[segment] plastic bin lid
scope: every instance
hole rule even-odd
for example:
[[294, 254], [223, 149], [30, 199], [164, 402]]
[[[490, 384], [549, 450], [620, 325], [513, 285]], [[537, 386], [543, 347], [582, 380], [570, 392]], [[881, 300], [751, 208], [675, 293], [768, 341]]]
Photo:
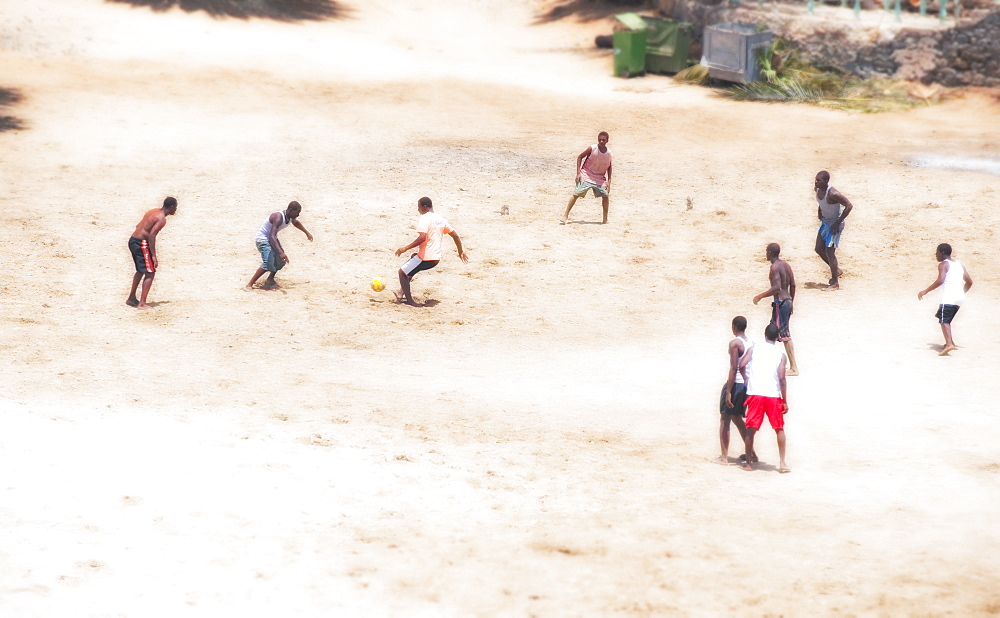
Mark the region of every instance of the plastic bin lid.
[[646, 30], [647, 25], [643, 17], [638, 14], [633, 12], [614, 15], [616, 19], [628, 28], [632, 30]]

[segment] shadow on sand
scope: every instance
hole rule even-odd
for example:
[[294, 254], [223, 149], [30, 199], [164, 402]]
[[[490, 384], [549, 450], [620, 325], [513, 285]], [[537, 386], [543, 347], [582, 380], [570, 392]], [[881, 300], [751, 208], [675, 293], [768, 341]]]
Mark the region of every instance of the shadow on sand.
[[155, 11], [164, 11], [177, 7], [188, 12], [203, 11], [217, 18], [232, 17], [244, 19], [255, 18], [263, 18], [283, 21], [322, 20], [343, 16], [344, 11], [335, 0], [105, 0], [109, 2], [123, 3], [149, 8]]
[[821, 290], [827, 288], [829, 284], [828, 283], [814, 282], [805, 282], [803, 285], [804, 288], [814, 290], [819, 289]]
[[651, 8], [650, 3], [642, 0], [571, 0], [558, 3], [536, 16], [536, 23], [546, 23], [556, 21], [570, 16], [582, 21], [593, 21], [607, 18], [619, 13], [628, 11], [647, 10]]
[[[4, 88], [0, 88], [0, 112], [6, 107], [17, 103], [22, 99], [22, 95], [18, 91]], [[24, 128], [23, 122], [18, 118], [4, 115], [0, 115], [0, 131], [18, 130]]]

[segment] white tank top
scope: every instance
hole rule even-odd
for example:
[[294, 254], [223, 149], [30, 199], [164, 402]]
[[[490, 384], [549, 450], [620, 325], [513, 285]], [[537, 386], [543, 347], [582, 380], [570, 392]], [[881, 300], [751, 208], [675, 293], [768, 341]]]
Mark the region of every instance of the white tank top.
[[833, 188], [832, 186], [828, 186], [823, 198], [816, 198], [819, 204], [821, 219], [825, 224], [833, 224], [840, 216], [842, 208], [842, 205], [838, 203], [829, 203], [828, 200], [829, 193]]
[[[267, 242], [269, 239], [272, 227], [270, 215], [265, 221], [258, 233], [257, 240]], [[284, 211], [278, 211], [282, 217], [282, 222], [278, 227], [276, 233], [281, 231], [289, 225], [290, 221], [285, 214]]]
[[[749, 340], [749, 338], [736, 336], [736, 338], [742, 341], [744, 345], [744, 351], [740, 356], [737, 363], [737, 368], [739, 365], [753, 346], [753, 342]], [[744, 383], [741, 371], [737, 370], [735, 378], [735, 383], [740, 384]]]
[[765, 342], [761, 345], [755, 346], [751, 359], [747, 366], [747, 376], [749, 383], [747, 387], [747, 394], [768, 397], [781, 397], [780, 382], [778, 376], [778, 368], [782, 359], [785, 355], [783, 349], [775, 343]]
[[964, 286], [964, 268], [958, 260], [949, 258], [945, 261], [949, 264], [948, 270], [945, 276], [945, 280], [941, 287], [942, 291], [941, 300], [941, 304], [956, 305], [960, 305], [965, 297]]

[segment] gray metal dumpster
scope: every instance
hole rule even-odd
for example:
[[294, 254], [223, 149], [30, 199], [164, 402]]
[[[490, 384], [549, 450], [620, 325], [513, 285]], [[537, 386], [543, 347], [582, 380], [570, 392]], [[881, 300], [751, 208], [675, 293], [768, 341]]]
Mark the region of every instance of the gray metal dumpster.
[[757, 49], [770, 45], [774, 35], [769, 31], [759, 32], [752, 26], [733, 23], [724, 23], [706, 27], [704, 32], [702, 65], [709, 67], [709, 77], [726, 81], [744, 83], [760, 81], [760, 67], [755, 53]]

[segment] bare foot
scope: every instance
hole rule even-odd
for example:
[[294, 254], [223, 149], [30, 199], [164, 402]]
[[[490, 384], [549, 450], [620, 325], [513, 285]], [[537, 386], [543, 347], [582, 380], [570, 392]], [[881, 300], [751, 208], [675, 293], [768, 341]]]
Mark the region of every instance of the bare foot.
[[728, 457], [722, 456], [718, 457], [718, 458], [711, 460], [713, 464], [714, 463], [722, 465], [729, 465], [729, 462]]
[[404, 298], [404, 296], [402, 290], [393, 290], [393, 294], [397, 303], [399, 303], [403, 302]]
[[152, 309], [151, 305], [149, 305], [145, 303], [141, 303], [137, 305], [136, 304], [136, 308], [141, 309]]
[[126, 304], [132, 307], [138, 307], [140, 302], [136, 299], [131, 297], [126, 300]]
[[839, 283], [832, 283], [832, 281], [829, 285], [822, 288], [822, 291], [828, 291], [839, 290], [840, 288]]
[[561, 219], [559, 222], [560, 225], [565, 225], [567, 222], [567, 220], [565, 219]]
[[796, 369], [794, 370], [787, 370], [785, 375], [788, 376], [798, 376], [799, 374], [798, 370]]
[[778, 469], [778, 472], [783, 474], [792, 472], [791, 471], [791, 470], [787, 465], [783, 464], [781, 464]]
[[243, 289], [243, 290], [248, 291], [253, 291], [254, 287], [251, 285], [246, 285]]
[[953, 351], [957, 349], [957, 346], [953, 345], [946, 345], [941, 351], [938, 356], [947, 356]]
[[753, 465], [746, 462], [742, 462], [740, 466], [740, 468], [744, 471], [753, 471], [754, 469]]
[[262, 289], [267, 290], [271, 290], [280, 289], [280, 285], [275, 282], [276, 283], [265, 283], [262, 287]]

